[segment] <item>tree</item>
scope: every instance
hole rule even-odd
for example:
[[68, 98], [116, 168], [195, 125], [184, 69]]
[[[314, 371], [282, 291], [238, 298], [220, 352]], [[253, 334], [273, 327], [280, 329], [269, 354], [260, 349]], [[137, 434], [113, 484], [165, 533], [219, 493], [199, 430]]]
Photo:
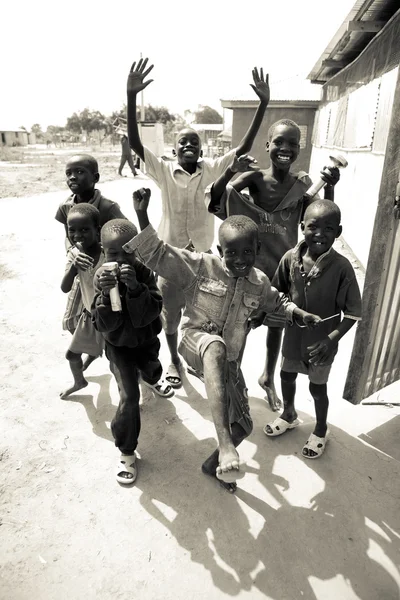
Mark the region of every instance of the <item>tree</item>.
[[200, 110], [194, 113], [195, 117], [195, 123], [200, 124], [219, 124], [223, 123], [223, 119], [221, 115], [214, 109], [208, 106], [202, 106]]
[[70, 131], [77, 133], [82, 133], [83, 130], [89, 133], [107, 128], [107, 124], [106, 117], [99, 111], [93, 111], [88, 108], [86, 108], [78, 113], [74, 112], [72, 116], [67, 119], [66, 128]]

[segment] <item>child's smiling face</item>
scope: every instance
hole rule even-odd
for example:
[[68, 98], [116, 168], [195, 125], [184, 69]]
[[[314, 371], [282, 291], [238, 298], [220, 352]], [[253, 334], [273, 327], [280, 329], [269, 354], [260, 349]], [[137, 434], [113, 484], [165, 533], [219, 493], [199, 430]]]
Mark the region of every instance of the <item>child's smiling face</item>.
[[271, 161], [276, 168], [289, 170], [291, 164], [297, 159], [300, 149], [299, 131], [291, 125], [281, 124], [275, 127], [271, 139], [267, 142], [266, 147], [269, 153]]
[[307, 210], [304, 221], [301, 225], [302, 231], [311, 256], [316, 258], [327, 252], [332, 246], [336, 238], [341, 235], [342, 228], [340, 225], [338, 216], [332, 212], [322, 207], [317, 206], [313, 209], [312, 205]]
[[68, 236], [69, 239], [73, 245], [79, 243], [82, 245], [83, 251], [86, 251], [99, 241], [99, 228], [89, 216], [77, 213], [72, 213], [68, 218], [67, 222]]
[[248, 275], [255, 263], [256, 257], [258, 253], [258, 243], [253, 233], [246, 231], [240, 232], [233, 228], [229, 227], [224, 230], [220, 240], [220, 245], [218, 248], [227, 268], [234, 277], [244, 277]]
[[190, 129], [185, 129], [180, 132], [177, 137], [175, 150], [177, 157], [179, 165], [197, 163], [200, 156], [201, 148], [201, 142], [197, 133]]

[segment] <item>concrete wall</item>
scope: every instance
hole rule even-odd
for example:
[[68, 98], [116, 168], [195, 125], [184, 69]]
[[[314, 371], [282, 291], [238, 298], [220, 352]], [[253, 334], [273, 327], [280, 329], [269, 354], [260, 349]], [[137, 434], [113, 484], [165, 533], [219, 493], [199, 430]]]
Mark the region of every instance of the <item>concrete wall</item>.
[[19, 131], [20, 132], [8, 131], [0, 131], [0, 145], [12, 146], [23, 145], [23, 146], [28, 145], [28, 136], [27, 132], [23, 132]]
[[[286, 118], [293, 120], [300, 126], [307, 126], [307, 137], [305, 141], [306, 147], [301, 149], [299, 156], [295, 164], [297, 170], [309, 171], [310, 160], [312, 147], [311, 142], [311, 138], [316, 109], [315, 107], [310, 108], [278, 107], [268, 107], [264, 119], [254, 143], [250, 154], [255, 157], [259, 163], [260, 167], [264, 169], [269, 167], [270, 163], [268, 154], [265, 149], [267, 138], [268, 129], [273, 123], [281, 119]], [[255, 112], [254, 108], [233, 108], [232, 137], [232, 148], [236, 147], [244, 136], [250, 124]]]
[[[352, 151], [346, 151], [340, 148], [339, 152], [348, 159], [348, 167], [341, 170], [341, 178], [335, 189], [335, 199], [341, 210], [342, 214], [343, 236], [346, 241], [364, 267], [366, 267], [369, 253], [383, 169], [384, 157], [382, 153], [377, 154], [366, 150]], [[322, 168], [328, 163], [330, 150], [325, 147], [313, 147], [310, 168], [310, 175], [314, 182], [317, 179]], [[323, 191], [319, 194], [323, 197]]]

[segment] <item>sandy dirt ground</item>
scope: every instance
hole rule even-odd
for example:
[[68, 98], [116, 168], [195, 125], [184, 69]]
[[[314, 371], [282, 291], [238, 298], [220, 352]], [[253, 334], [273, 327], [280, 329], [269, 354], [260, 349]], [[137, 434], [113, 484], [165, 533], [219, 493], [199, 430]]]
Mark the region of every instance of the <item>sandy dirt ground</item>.
[[[109, 428], [119, 398], [105, 358], [93, 362], [87, 373], [90, 386], [63, 402], [58, 396], [70, 378], [65, 355], [70, 336], [60, 328], [66, 298], [59, 289], [65, 261], [62, 226], [53, 219], [58, 204], [66, 197], [66, 190], [29, 197], [1, 198], [0, 245], [1, 292], [0, 307], [1, 340], [0, 353], [1, 382], [0, 411], [2, 437], [0, 445], [0, 600], [216, 600], [230, 598], [258, 600], [394, 600], [400, 598], [399, 549], [400, 539], [398, 434], [400, 411], [396, 408], [354, 406], [341, 399], [353, 334], [343, 341], [329, 384], [331, 401], [330, 422], [332, 437], [324, 457], [316, 462], [301, 459], [301, 449], [313, 426], [313, 410], [305, 378], [298, 383], [298, 406], [303, 425], [279, 439], [270, 440], [262, 432], [262, 426], [272, 417], [257, 382], [264, 356], [265, 330], [253, 332], [247, 346], [243, 367], [249, 390], [255, 432], [239, 448], [249, 470], [233, 497], [200, 472], [201, 463], [215, 447], [215, 435], [202, 383], [188, 374], [183, 387], [169, 400], [146, 396], [142, 408], [142, 431], [139, 443], [139, 475], [135, 487], [118, 486], [114, 474], [118, 455]], [[129, 178], [98, 185], [105, 195], [118, 201], [128, 218], [133, 218], [131, 191], [144, 184], [153, 188], [151, 212], [154, 222], [159, 221], [159, 195], [154, 185], [147, 180]], [[398, 399], [399, 387], [392, 386], [381, 393], [381, 399]], [[165, 341], [162, 336], [162, 361], [168, 365]]]

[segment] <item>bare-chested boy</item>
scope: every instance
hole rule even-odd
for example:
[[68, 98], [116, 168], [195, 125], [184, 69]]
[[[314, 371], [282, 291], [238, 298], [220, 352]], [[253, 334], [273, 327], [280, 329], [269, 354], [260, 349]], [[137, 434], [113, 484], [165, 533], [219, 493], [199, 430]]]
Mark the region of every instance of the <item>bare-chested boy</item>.
[[[295, 172], [290, 169], [300, 153], [300, 129], [296, 123], [288, 119], [284, 119], [273, 124], [269, 129], [266, 149], [270, 156], [271, 166], [265, 170], [255, 169], [253, 159], [242, 162], [242, 166], [236, 161], [233, 170], [232, 165], [212, 187], [207, 199], [209, 211], [224, 219], [230, 215], [241, 214], [247, 215], [258, 224], [261, 247], [255, 266], [272, 279], [282, 256], [297, 244], [299, 224], [309, 203], [320, 198], [309, 200], [303, 196], [312, 183], [309, 175], [302, 171]], [[276, 411], [282, 404], [277, 395], [274, 382], [274, 376], [282, 338], [283, 324], [274, 317], [267, 317], [265, 324], [268, 325], [266, 358], [264, 370], [259, 379], [259, 383], [266, 393], [271, 408]], [[339, 169], [331, 168], [331, 175], [321, 174], [327, 184], [325, 188], [325, 199], [334, 200], [334, 186], [339, 178]], [[249, 170], [241, 176], [230, 186], [229, 180], [241, 170]], [[251, 199], [240, 193], [247, 188], [250, 194]]]

